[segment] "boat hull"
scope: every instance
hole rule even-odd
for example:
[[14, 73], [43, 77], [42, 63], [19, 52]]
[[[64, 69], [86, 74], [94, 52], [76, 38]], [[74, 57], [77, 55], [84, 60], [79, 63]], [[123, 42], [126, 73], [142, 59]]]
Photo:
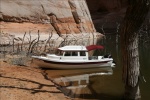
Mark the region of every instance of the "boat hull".
[[112, 61], [105, 61], [101, 62], [103, 61], [99, 62], [75, 62], [77, 63], [71, 62], [57, 62], [44, 60], [36, 58], [34, 58], [33, 61], [33, 63], [40, 67], [44, 68], [59, 69], [79, 69], [92, 68], [107, 67], [112, 67]]

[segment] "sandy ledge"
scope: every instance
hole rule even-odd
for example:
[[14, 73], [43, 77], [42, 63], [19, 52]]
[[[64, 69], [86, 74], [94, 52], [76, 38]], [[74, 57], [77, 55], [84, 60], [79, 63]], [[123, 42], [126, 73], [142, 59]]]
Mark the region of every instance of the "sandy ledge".
[[1, 61], [0, 62], [0, 99], [3, 100], [68, 100], [71, 98], [67, 98], [61, 91], [57, 89], [53, 83], [48, 79], [44, 73], [44, 71], [38, 68], [32, 66], [32, 67], [21, 66], [11, 65], [5, 62]]

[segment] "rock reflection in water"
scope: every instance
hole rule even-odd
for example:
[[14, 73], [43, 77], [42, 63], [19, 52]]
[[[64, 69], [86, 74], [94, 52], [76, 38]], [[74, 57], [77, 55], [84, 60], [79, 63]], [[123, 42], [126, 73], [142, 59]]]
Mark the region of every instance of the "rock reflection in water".
[[92, 86], [90, 86], [90, 77], [96, 76], [107, 75], [112, 75], [113, 73], [113, 72], [112, 68], [108, 67], [110, 68], [103, 68], [87, 69], [83, 69], [77, 70], [79, 69], [73, 70], [47, 70], [48, 75], [49, 75], [58, 89], [62, 91], [65, 95], [72, 98], [85, 99], [87, 98], [96, 99], [94, 95], [96, 95], [93, 92]]

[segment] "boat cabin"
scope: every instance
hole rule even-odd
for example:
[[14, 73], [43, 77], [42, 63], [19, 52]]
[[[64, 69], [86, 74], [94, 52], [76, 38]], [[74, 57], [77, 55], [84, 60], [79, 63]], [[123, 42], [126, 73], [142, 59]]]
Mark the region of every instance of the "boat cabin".
[[[57, 60], [55, 59], [59, 60], [57, 59], [65, 60], [90, 60], [89, 57], [88, 51], [90, 51], [98, 48], [98, 46], [96, 48], [96, 45], [93, 45], [89, 46], [85, 47], [87, 46], [66, 46], [58, 48], [59, 51], [57, 55], [52, 54], [54, 55], [48, 54], [47, 53], [47, 57], [52, 58], [50, 59], [54, 59]], [[102, 47], [99, 47], [100, 48], [102, 49], [104, 47], [100, 46]]]
[[88, 52], [85, 46], [63, 46], [65, 47], [58, 48], [60, 54], [58, 55], [62, 57], [60, 58], [63, 60], [87, 60], [88, 58]]

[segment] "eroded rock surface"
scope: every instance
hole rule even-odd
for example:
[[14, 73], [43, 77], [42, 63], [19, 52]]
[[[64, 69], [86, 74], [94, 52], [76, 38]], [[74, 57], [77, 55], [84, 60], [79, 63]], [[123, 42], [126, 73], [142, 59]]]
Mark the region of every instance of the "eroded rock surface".
[[[14, 28], [9, 26], [9, 30], [7, 26], [8, 24], [6, 23], [20, 23], [20, 27], [24, 28], [24, 23], [33, 23], [32, 27], [25, 26], [29, 28], [26, 29], [26, 31], [32, 30], [38, 30], [38, 28], [36, 29], [34, 27], [35, 24], [35, 27], [40, 24], [41, 28], [44, 25], [48, 27], [49, 29], [50, 30], [45, 29], [44, 32], [55, 30], [59, 36], [60, 35], [63, 33], [80, 33], [85, 32], [83, 33], [95, 32], [95, 29], [93, 25], [89, 11], [85, 0], [41, 0], [43, 1], [37, 0], [1, 0], [0, 18], [1, 22], [1, 31], [8, 32], [16, 32], [16, 30]], [[21, 30], [16, 33], [22, 33], [22, 31]]]

